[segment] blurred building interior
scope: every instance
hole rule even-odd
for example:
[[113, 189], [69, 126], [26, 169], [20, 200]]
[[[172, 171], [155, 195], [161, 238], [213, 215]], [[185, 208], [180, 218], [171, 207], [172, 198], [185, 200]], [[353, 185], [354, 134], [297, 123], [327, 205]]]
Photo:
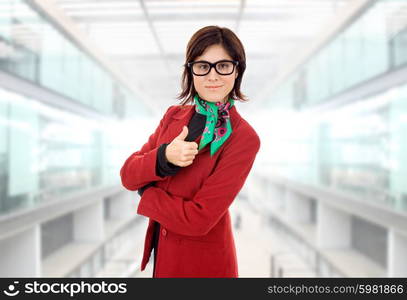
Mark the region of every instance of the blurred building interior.
[[238, 111], [255, 128], [261, 139], [261, 148], [245, 185], [230, 208], [236, 237], [240, 277], [407, 277], [407, 66], [407, 0], [37, 0], [1, 0], [0, 9], [0, 277], [151, 277], [152, 260], [144, 273], [139, 271], [147, 219], [136, 214], [139, 195], [123, 188], [120, 182], [119, 170], [125, 159], [144, 144], [169, 106], [178, 104], [176, 97], [181, 90], [181, 79], [187, 42], [195, 31], [207, 25], [227, 26], [237, 34], [245, 46], [247, 65], [241, 89], [251, 101], [237, 104]]

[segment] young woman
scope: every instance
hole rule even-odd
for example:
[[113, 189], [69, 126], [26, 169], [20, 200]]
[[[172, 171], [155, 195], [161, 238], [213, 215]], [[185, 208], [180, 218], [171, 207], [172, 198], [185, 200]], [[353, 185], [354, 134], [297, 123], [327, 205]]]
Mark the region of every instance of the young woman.
[[188, 42], [182, 82], [183, 89], [177, 99], [182, 99], [180, 105], [169, 106], [155, 131], [141, 149], [129, 156], [120, 170], [122, 185], [129, 190], [137, 190], [141, 197], [136, 213], [150, 218], [145, 238], [144, 251], [141, 267], [142, 272], [149, 260], [152, 249], [154, 249], [154, 266], [153, 277], [238, 277], [237, 259], [229, 211], [229, 207], [241, 189], [251, 169], [260, 146], [260, 140], [254, 129], [238, 113], [235, 100], [243, 102], [248, 99], [239, 91], [246, 65], [244, 48], [237, 36], [229, 29], [216, 26], [207, 26], [197, 31]]

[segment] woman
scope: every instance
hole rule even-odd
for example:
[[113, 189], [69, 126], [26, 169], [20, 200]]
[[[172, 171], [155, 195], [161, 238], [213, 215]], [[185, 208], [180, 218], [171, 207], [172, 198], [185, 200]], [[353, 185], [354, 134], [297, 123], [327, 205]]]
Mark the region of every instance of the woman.
[[241, 189], [251, 169], [260, 145], [260, 140], [256, 132], [238, 113], [235, 104], [235, 100], [247, 101], [240, 91], [240, 87], [246, 64], [244, 48], [237, 36], [229, 29], [216, 26], [207, 26], [197, 31], [188, 43], [182, 83], [184, 89], [177, 98], [184, 100], [178, 105], [170, 106], [146, 144], [126, 160], [120, 171], [123, 186], [129, 190], [137, 190], [141, 197], [137, 210], [138, 214], [149, 217], [149, 223], [146, 234], [141, 268], [143, 272], [154, 247], [154, 266], [153, 277], [238, 277], [237, 260], [230, 215], [228, 209]]

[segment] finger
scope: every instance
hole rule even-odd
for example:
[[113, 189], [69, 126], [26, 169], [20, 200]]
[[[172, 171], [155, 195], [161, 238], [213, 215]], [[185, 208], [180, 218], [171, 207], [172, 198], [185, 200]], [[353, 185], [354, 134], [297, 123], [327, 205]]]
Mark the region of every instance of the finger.
[[180, 166], [185, 167], [190, 165], [191, 163], [192, 165], [192, 161], [188, 161], [190, 162], [180, 162]]
[[175, 139], [179, 140], [184, 141], [185, 137], [186, 138], [188, 134], [188, 128], [187, 126], [183, 126], [181, 133], [175, 138]]
[[186, 148], [191, 149], [196, 149], [198, 148], [198, 144], [195, 142], [187, 142], [188, 147]]
[[192, 161], [194, 160], [195, 156], [185, 156], [183, 157], [182, 157], [181, 161], [185, 162]]
[[198, 150], [187, 150], [183, 152], [184, 157], [185, 156], [195, 155], [194, 156], [198, 153]]

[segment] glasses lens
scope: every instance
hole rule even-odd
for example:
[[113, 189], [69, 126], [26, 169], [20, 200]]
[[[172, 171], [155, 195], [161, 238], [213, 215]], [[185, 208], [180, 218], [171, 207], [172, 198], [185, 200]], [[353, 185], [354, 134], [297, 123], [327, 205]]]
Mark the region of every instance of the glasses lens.
[[226, 75], [232, 73], [233, 71], [234, 64], [231, 62], [220, 62], [216, 64], [216, 69], [220, 74], [224, 74]]
[[193, 71], [195, 74], [202, 75], [208, 73], [210, 66], [208, 63], [197, 63], [193, 64]]

